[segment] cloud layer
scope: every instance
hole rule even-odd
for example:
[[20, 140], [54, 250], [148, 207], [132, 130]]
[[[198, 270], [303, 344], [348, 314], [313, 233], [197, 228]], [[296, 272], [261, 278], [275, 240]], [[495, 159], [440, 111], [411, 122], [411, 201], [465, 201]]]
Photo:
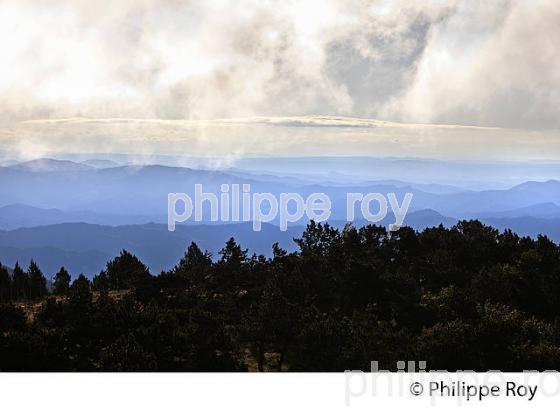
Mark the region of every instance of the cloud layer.
[[4, 121], [80, 116], [101, 117], [144, 117], [168, 119], [205, 119], [254, 116], [276, 116], [321, 114], [379, 118], [383, 120], [422, 123], [440, 123], [534, 129], [560, 128], [560, 49], [555, 44], [560, 35], [560, 10], [555, 0], [441, 1], [380, 0], [273, 1], [236, 0], [200, 1], [149, 0], [102, 2], [83, 0], [7, 0], [0, 3], [0, 114]]
[[5, 0], [0, 3], [0, 149], [30, 157], [58, 150], [97, 152], [115, 151], [212, 153], [217, 155], [282, 154], [406, 155], [447, 157], [559, 159], [560, 155], [560, 49], [556, 44], [560, 34], [560, 10], [556, 0], [327, 0], [319, 1], [213, 0], [120, 0], [99, 3], [88, 0]]
[[425, 157], [445, 159], [524, 160], [557, 160], [560, 156], [560, 140], [556, 131], [531, 131], [492, 127], [465, 126], [461, 125], [403, 123], [339, 116], [261, 116], [255, 117], [203, 120], [178, 120], [123, 118], [72, 118], [23, 121], [0, 129], [0, 139], [3, 143], [4, 157], [28, 159], [62, 153], [123, 153], [149, 155], [156, 154], [171, 154], [175, 156], [220, 157], [225, 161], [248, 156], [376, 156]]

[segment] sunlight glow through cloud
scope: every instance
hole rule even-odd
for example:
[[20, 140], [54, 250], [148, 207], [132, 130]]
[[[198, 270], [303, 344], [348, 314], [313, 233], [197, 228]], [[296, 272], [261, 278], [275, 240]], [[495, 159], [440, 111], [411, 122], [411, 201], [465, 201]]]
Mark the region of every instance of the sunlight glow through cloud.
[[[0, 3], [0, 137], [1, 149], [9, 149], [14, 138], [39, 144], [42, 137], [46, 151], [57, 146], [51, 130], [40, 137], [39, 125], [25, 121], [73, 118], [108, 119], [120, 118], [189, 121], [231, 119], [239, 133], [256, 131], [242, 119], [260, 117], [276, 123], [275, 136], [281, 127], [285, 139], [318, 137], [306, 121], [316, 114], [331, 119], [328, 128], [314, 121], [313, 128], [324, 128], [339, 148], [349, 136], [341, 128], [356, 130], [355, 119], [364, 118], [386, 130], [389, 123], [397, 124], [426, 145], [414, 145], [419, 155], [430, 155], [435, 150], [425, 141], [433, 141], [444, 152], [460, 149], [457, 155], [481, 155], [469, 142], [472, 138], [465, 127], [446, 138], [437, 134], [443, 125], [492, 128], [490, 147], [501, 145], [506, 135], [524, 133], [524, 146], [550, 146], [532, 153], [534, 158], [557, 157], [560, 120], [560, 51], [553, 40], [560, 36], [560, 14], [554, 0], [516, 1], [445, 1], [363, 0], [291, 1], [221, 0], [216, 2], [159, 0], [121, 0], [97, 5], [85, 0], [37, 1], [9, 0]], [[92, 122], [58, 124], [54, 136], [71, 130], [76, 150], [90, 138], [115, 139], [114, 145], [126, 145], [126, 135], [111, 132], [100, 137]], [[222, 143], [216, 136], [217, 123], [196, 123], [197, 140], [208, 150]], [[152, 135], [172, 141], [181, 130], [167, 136], [136, 120], [132, 126], [137, 138], [149, 141]], [[399, 152], [389, 138], [369, 137], [381, 145], [371, 152]], [[306, 117], [286, 126], [285, 117]], [[344, 124], [332, 125], [333, 118], [350, 118]], [[268, 136], [256, 135], [250, 137], [266, 141]], [[238, 150], [246, 152], [254, 148], [241, 146]], [[275, 146], [260, 145], [264, 152]], [[359, 132], [373, 133], [371, 127]], [[229, 139], [242, 143], [235, 135]]]

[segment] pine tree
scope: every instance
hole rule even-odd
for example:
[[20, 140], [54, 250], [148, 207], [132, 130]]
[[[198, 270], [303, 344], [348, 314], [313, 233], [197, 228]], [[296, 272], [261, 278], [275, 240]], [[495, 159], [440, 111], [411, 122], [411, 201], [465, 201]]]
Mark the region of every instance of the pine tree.
[[37, 265], [32, 259], [27, 272], [28, 281], [29, 285], [29, 297], [32, 299], [36, 299], [44, 297], [47, 293], [46, 283], [46, 279], [42, 272]]
[[219, 253], [221, 256], [220, 263], [229, 265], [233, 267], [238, 267], [247, 261], [247, 255], [248, 251], [242, 249], [240, 245], [238, 245], [233, 237], [227, 241], [225, 246]]
[[7, 269], [0, 263], [0, 302], [4, 302], [12, 300], [11, 294], [12, 286], [12, 279]]
[[14, 299], [24, 299], [28, 298], [29, 294], [28, 287], [28, 277], [26, 273], [21, 268], [18, 262], [16, 262], [13, 272], [12, 279], [13, 286], [13, 290], [12, 294]]
[[57, 295], [66, 295], [70, 287], [71, 276], [65, 268], [61, 267], [59, 271], [54, 278], [54, 293]]
[[69, 297], [70, 303], [74, 306], [83, 306], [88, 304], [92, 301], [91, 285], [90, 281], [81, 273], [78, 278], [73, 282], [69, 290]]
[[170, 275], [176, 275], [181, 278], [186, 280], [189, 286], [198, 285], [208, 273], [212, 265], [211, 255], [207, 252], [202, 252], [198, 246], [193, 241], [184, 256], [181, 260], [178, 265], [173, 268]]
[[108, 277], [106, 272], [102, 270], [99, 274], [94, 276], [92, 282], [92, 290], [97, 291], [104, 292], [108, 292], [109, 288], [110, 290], [110, 285]]
[[137, 282], [150, 277], [149, 271], [145, 264], [140, 261], [137, 257], [125, 250], [122, 250], [119, 256], [107, 263], [107, 266], [105, 271], [109, 284], [109, 288], [114, 290], [121, 289], [129, 289], [134, 287]]

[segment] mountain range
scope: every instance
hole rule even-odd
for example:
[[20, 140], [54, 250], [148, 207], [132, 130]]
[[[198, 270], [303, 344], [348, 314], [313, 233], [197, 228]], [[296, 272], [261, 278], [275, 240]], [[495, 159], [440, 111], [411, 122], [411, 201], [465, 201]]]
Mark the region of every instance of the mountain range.
[[[253, 232], [251, 223], [211, 223], [207, 217], [199, 223], [189, 222], [178, 225], [175, 233], [167, 230], [167, 195], [172, 192], [183, 192], [193, 196], [194, 184], [202, 184], [204, 192], [220, 193], [221, 184], [250, 184], [252, 193], [269, 192], [277, 197], [284, 192], [296, 192], [305, 197], [314, 192], [326, 193], [332, 201], [331, 225], [341, 228], [346, 224], [346, 196], [348, 192], [395, 194], [400, 203], [406, 193], [413, 193], [413, 198], [404, 224], [419, 230], [436, 225], [452, 226], [460, 219], [478, 219], [501, 230], [510, 228], [521, 235], [535, 236], [544, 234], [560, 242], [560, 182], [556, 180], [530, 181], [500, 189], [474, 190], [459, 186], [430, 182], [425, 178], [412, 183], [393, 178], [367, 179], [374, 174], [368, 171], [361, 177], [332, 170], [326, 172], [325, 164], [337, 165], [336, 159], [318, 161], [317, 174], [300, 169], [304, 162], [293, 159], [279, 160], [265, 166], [265, 161], [250, 160], [240, 161], [247, 168], [200, 169], [152, 164], [142, 165], [125, 165], [110, 158], [83, 158], [78, 162], [66, 159], [57, 160], [44, 158], [26, 162], [4, 161], [0, 167], [0, 261], [5, 265], [13, 266], [17, 260], [24, 265], [31, 259], [37, 260], [49, 278], [64, 264], [74, 276], [82, 272], [90, 276], [100, 271], [123, 247], [136, 254], [156, 273], [171, 268], [180, 258], [192, 240], [216, 256], [229, 237], [234, 237], [241, 245], [258, 254], [270, 255], [272, 245], [275, 241], [288, 250], [295, 250], [293, 239], [302, 233], [308, 220], [304, 219], [290, 225], [286, 233], [279, 230], [276, 219], [264, 225], [261, 232]], [[353, 161], [347, 171], [358, 164], [367, 168], [367, 160], [362, 158]], [[386, 226], [395, 220], [390, 213], [380, 224]], [[358, 218], [353, 224], [360, 226], [367, 222]], [[374, 169], [380, 165], [374, 160], [370, 160]], [[294, 168], [286, 169], [285, 164], [293, 164]]]
[[[157, 165], [135, 166], [121, 166], [102, 169], [71, 161], [39, 160], [0, 168], [0, 206], [19, 204], [46, 209], [57, 209], [68, 213], [85, 212], [98, 215], [92, 221], [105, 224], [112, 224], [114, 215], [125, 216], [137, 216], [159, 221], [167, 212], [167, 197], [169, 193], [182, 192], [194, 196], [194, 184], [202, 184], [204, 192], [219, 194], [222, 184], [249, 184], [252, 192], [268, 192], [278, 197], [282, 192], [293, 192], [301, 194], [304, 198], [315, 192], [327, 193], [332, 202], [332, 219], [342, 219], [346, 218], [346, 196], [348, 192], [369, 193], [395, 193], [400, 202], [406, 193], [413, 193], [410, 211], [431, 209], [447, 216], [458, 218], [494, 214], [502, 212], [522, 212], [521, 216], [543, 217], [542, 204], [560, 205], [560, 180], [530, 181], [509, 188], [476, 191], [432, 184], [424, 188], [420, 185], [392, 180], [372, 181], [344, 185], [312, 182], [288, 178], [284, 179], [272, 175], [195, 169]], [[134, 219], [130, 222], [142, 222], [142, 218]]]
[[[39, 263], [49, 278], [63, 265], [74, 275], [81, 273], [91, 276], [104, 268], [106, 262], [114, 257], [124, 248], [139, 256], [156, 273], [169, 269], [179, 261], [188, 245], [193, 241], [216, 257], [227, 240], [232, 237], [251, 252], [270, 256], [273, 243], [278, 242], [280, 246], [289, 251], [297, 249], [293, 239], [299, 237], [305, 228], [303, 225], [291, 226], [284, 233], [276, 226], [264, 223], [260, 232], [254, 232], [251, 223], [212, 225], [178, 225], [175, 232], [168, 232], [167, 225], [154, 223], [138, 225], [109, 226], [81, 223], [66, 223], [5, 231], [0, 231], [0, 260], [4, 265], [13, 266], [17, 260], [24, 266], [32, 259]], [[481, 221], [501, 230], [509, 228], [521, 235], [535, 237], [539, 234], [546, 234], [554, 240], [560, 243], [560, 219], [526, 218], [486, 218]], [[449, 228], [458, 221], [454, 218], [445, 217], [431, 209], [410, 213], [404, 223], [418, 230], [441, 224]], [[332, 226], [342, 229], [346, 221], [331, 221]], [[379, 223], [386, 226], [393, 221], [387, 218]], [[364, 225], [367, 221], [361, 220], [354, 225]]]

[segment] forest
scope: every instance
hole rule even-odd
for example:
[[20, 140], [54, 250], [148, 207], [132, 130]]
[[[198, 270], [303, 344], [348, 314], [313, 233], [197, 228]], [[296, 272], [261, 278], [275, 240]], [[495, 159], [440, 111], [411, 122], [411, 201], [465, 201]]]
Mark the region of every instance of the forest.
[[49, 282], [34, 261], [26, 270], [17, 264], [12, 270], [0, 265], [0, 371], [293, 371], [337, 372], [347, 370], [370, 370], [371, 361], [377, 361], [381, 369], [396, 370], [397, 360], [427, 361], [427, 370], [560, 370], [560, 247], [545, 236], [521, 237], [509, 230], [502, 232], [473, 220], [459, 222], [451, 228], [435, 227], [418, 232], [406, 226], [393, 233], [377, 225], [339, 229], [311, 222], [300, 238], [294, 239], [299, 250], [288, 253], [275, 244], [272, 258], [250, 254], [231, 238], [217, 255], [211, 255], [192, 243], [174, 269], [154, 275], [138, 257], [124, 250], [91, 280], [82, 275], [72, 277], [63, 267]]

